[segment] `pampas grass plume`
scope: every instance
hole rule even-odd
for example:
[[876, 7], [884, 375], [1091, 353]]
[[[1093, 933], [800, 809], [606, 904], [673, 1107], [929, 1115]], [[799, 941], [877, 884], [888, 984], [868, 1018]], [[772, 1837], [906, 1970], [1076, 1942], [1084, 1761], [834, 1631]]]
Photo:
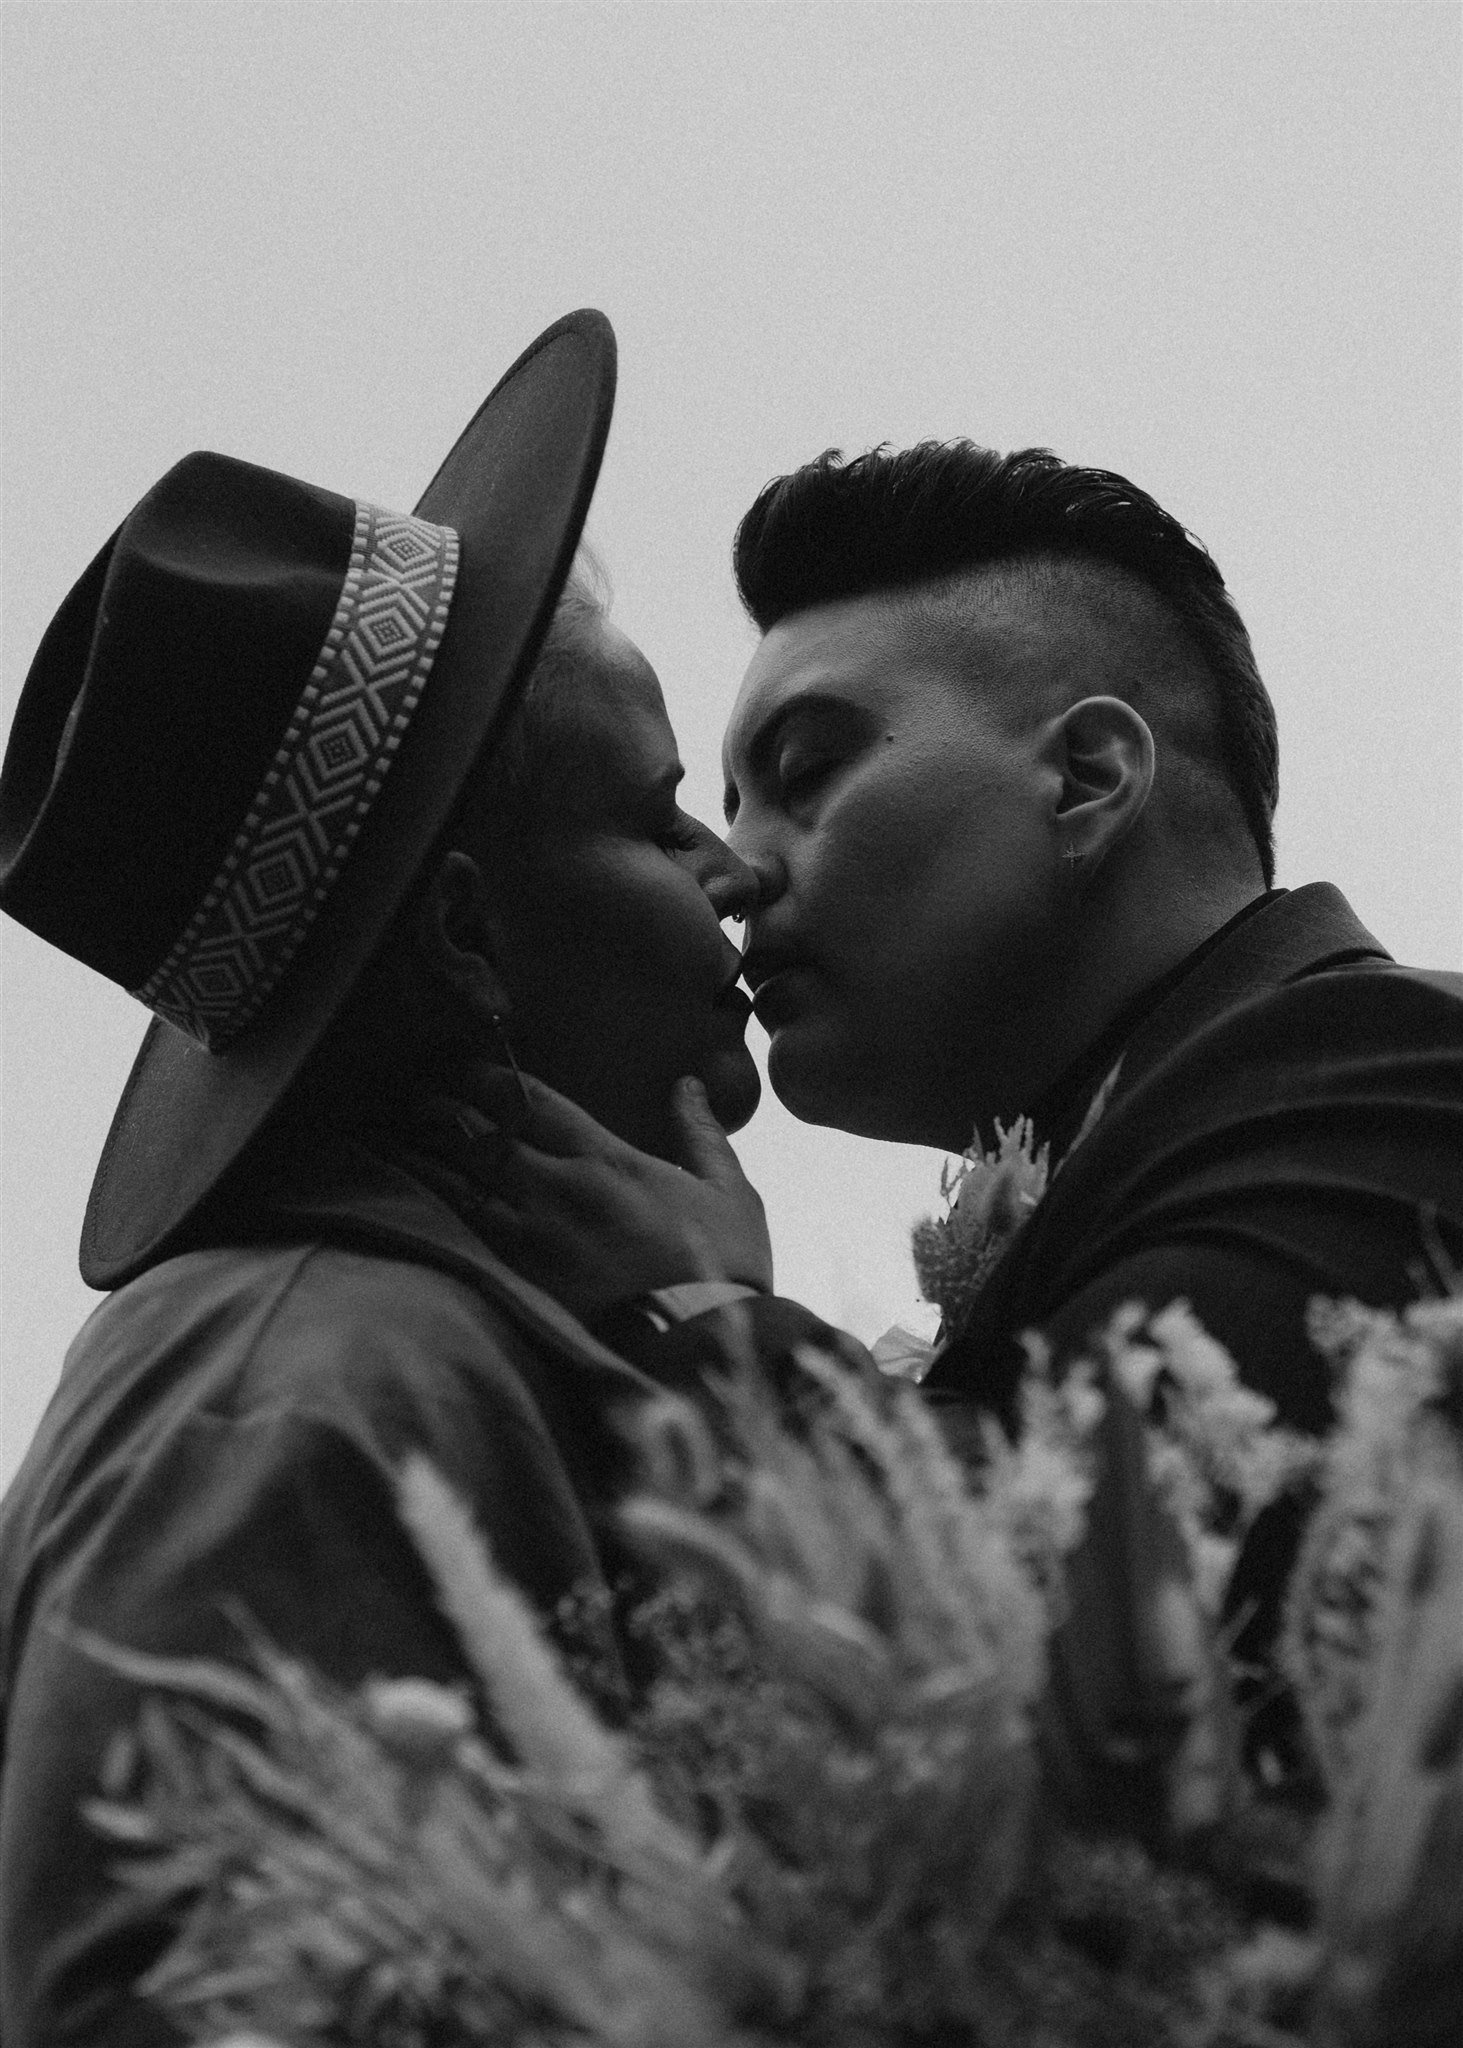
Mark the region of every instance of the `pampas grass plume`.
[[608, 1846], [619, 1853], [653, 1852], [678, 1862], [696, 1863], [695, 1846], [659, 1810], [622, 1740], [604, 1728], [564, 1674], [527, 1602], [495, 1565], [465, 1506], [425, 1458], [415, 1455], [406, 1460], [399, 1476], [399, 1512], [428, 1566], [440, 1601], [483, 1688], [503, 1734], [522, 1762], [542, 1775], [552, 1790], [583, 1799], [604, 1828]]

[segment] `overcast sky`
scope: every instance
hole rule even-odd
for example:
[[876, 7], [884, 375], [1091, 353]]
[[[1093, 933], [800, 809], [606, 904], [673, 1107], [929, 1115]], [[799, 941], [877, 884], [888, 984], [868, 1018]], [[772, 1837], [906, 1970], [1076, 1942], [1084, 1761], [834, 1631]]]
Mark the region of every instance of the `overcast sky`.
[[[353, 494], [408, 508], [487, 388], [539, 328], [573, 305], [601, 305], [621, 338], [620, 402], [591, 526], [615, 578], [617, 618], [656, 663], [687, 759], [691, 807], [719, 812], [719, 731], [752, 645], [728, 576], [731, 530], [763, 481], [825, 448], [959, 434], [1122, 470], [1154, 493], [1214, 551], [1247, 620], [1280, 717], [1280, 881], [1335, 880], [1394, 953], [1425, 965], [1463, 962], [1460, 856], [1459, 10], [1451, 4], [560, 5], [554, 4], [12, 4], [4, 4], [4, 725], [39, 634], [72, 581], [151, 481], [189, 448], [218, 448]], [[145, 1020], [129, 998], [6, 925], [0, 1480], [16, 1463], [90, 1297], [74, 1271], [88, 1180]], [[768, 1099], [738, 1148], [768, 1200], [782, 1288], [871, 1336], [912, 1300], [907, 1226], [937, 1195], [939, 1156], [814, 1133]]]

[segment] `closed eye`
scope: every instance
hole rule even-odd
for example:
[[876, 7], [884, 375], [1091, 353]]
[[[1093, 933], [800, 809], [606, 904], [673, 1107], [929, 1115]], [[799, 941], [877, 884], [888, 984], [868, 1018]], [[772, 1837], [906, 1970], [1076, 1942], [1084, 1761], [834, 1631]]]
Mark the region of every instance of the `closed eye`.
[[819, 756], [812, 758], [783, 758], [778, 762], [777, 775], [779, 788], [785, 796], [794, 797], [810, 792], [833, 771], [838, 762], [831, 756]]
[[774, 778], [777, 797], [784, 805], [794, 808], [810, 803], [847, 760], [847, 748], [827, 745], [825, 735], [819, 735], [820, 743], [812, 742], [801, 734], [790, 739], [777, 755], [774, 764]]
[[[813, 693], [802, 695], [775, 714], [751, 742], [749, 768], [754, 779], [770, 801], [793, 809], [817, 799], [824, 784], [841, 772], [867, 742], [872, 724], [867, 710], [840, 697]], [[728, 814], [735, 808], [736, 790], [728, 787]]]
[[677, 810], [673, 819], [657, 829], [654, 835], [657, 844], [670, 854], [694, 851], [700, 843], [704, 828], [688, 814]]

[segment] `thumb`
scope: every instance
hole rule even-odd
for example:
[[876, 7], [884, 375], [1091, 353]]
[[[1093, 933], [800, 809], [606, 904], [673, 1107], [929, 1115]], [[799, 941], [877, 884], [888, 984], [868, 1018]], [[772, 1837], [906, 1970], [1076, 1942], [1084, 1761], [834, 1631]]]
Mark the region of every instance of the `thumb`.
[[724, 1131], [712, 1111], [704, 1084], [695, 1076], [683, 1076], [676, 1082], [673, 1094], [673, 1111], [679, 1139], [680, 1164], [702, 1181], [724, 1183], [730, 1178], [741, 1178], [741, 1167]]

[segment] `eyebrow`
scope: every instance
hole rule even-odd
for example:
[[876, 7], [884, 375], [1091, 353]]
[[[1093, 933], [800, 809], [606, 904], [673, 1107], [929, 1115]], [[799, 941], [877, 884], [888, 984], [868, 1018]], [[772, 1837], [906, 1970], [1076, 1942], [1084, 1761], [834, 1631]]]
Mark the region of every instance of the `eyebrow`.
[[686, 773], [684, 766], [677, 760], [659, 771], [642, 773], [635, 764], [621, 763], [613, 778], [614, 795], [611, 799], [617, 808], [638, 818], [657, 812], [666, 802], [675, 803], [676, 792]]
[[[845, 697], [830, 691], [810, 690], [788, 700], [774, 710], [757, 729], [746, 751], [749, 772], [755, 775], [762, 773], [786, 724], [801, 716], [848, 715], [852, 708]], [[739, 800], [735, 783], [728, 775], [725, 786], [722, 810], [729, 824], [734, 817]]]

